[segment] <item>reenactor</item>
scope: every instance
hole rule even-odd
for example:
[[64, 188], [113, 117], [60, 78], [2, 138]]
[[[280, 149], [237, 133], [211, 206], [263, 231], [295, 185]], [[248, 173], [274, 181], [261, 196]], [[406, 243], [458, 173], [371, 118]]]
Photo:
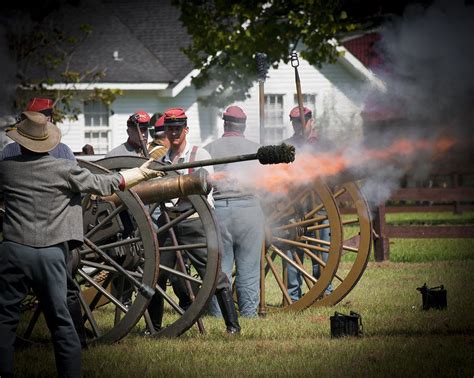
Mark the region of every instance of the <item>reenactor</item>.
[[[127, 141], [116, 147], [106, 154], [106, 157], [123, 156], [145, 156], [142, 146], [142, 140], [151, 159], [158, 160], [166, 154], [169, 144], [169, 143], [164, 132], [164, 117], [157, 117], [157, 113], [151, 117], [145, 111], [137, 111], [128, 118], [127, 123], [127, 131], [128, 137]], [[152, 141], [147, 144], [150, 126], [154, 126], [154, 136]]]
[[52, 336], [58, 376], [81, 377], [81, 346], [67, 307], [67, 293], [66, 242], [72, 249], [80, 246], [83, 241], [82, 221], [81, 194], [87, 192], [99, 195], [110, 195], [114, 191], [127, 189], [144, 180], [159, 176], [159, 172], [148, 168], [150, 160], [140, 167], [123, 171], [119, 173], [94, 175], [88, 170], [80, 167], [74, 162], [64, 159], [59, 165], [57, 159], [47, 153], [60, 144], [61, 132], [45, 115], [38, 112], [24, 111], [22, 115], [22, 120], [7, 130], [7, 135], [21, 146], [21, 155], [0, 161], [0, 189], [5, 201], [4, 240], [0, 247], [0, 377], [12, 377], [15, 333], [20, 317], [20, 304], [31, 288], [42, 304], [44, 315]]
[[128, 137], [127, 141], [118, 146], [107, 153], [105, 157], [124, 156], [145, 156], [142, 146], [142, 140], [146, 144], [149, 134], [148, 130], [150, 122], [150, 118], [149, 114], [143, 111], [137, 111], [128, 118], [127, 123], [127, 131]]
[[[39, 98], [35, 97], [30, 100], [27, 106], [27, 111], [32, 111], [39, 112], [43, 114], [47, 117], [49, 122], [53, 122], [53, 100], [48, 98]], [[49, 154], [57, 158], [61, 158], [76, 161], [76, 159], [71, 149], [65, 144], [59, 143], [53, 150], [49, 151]], [[20, 144], [14, 142], [5, 146], [5, 148], [1, 151], [0, 156], [0, 160], [8, 157], [17, 156], [21, 154]]]
[[[79, 337], [82, 348], [87, 348], [84, 324], [82, 317], [81, 306], [79, 298], [79, 289], [73, 279], [72, 274], [72, 265], [71, 256], [68, 250], [68, 256], [67, 293], [67, 305], [77, 333]], [[53, 110], [53, 100], [48, 98], [37, 98], [35, 97], [30, 100], [27, 106], [27, 111], [36, 111], [45, 115], [50, 123], [52, 122]], [[67, 145], [60, 142], [57, 146], [47, 153], [58, 159], [66, 159], [75, 162], [77, 161], [72, 151]], [[21, 155], [21, 146], [16, 142], [8, 144], [0, 154], [0, 160]]]
[[[146, 142], [148, 138], [148, 130], [150, 123], [150, 117], [147, 112], [140, 110], [130, 115], [127, 121], [127, 130], [128, 140], [113, 149], [106, 154], [105, 158], [120, 156], [135, 156], [144, 157], [145, 155], [142, 146], [141, 140]], [[122, 282], [121, 280], [113, 280], [112, 285], [113, 293], [120, 288], [123, 303], [127, 307], [131, 306], [132, 300], [133, 288], [130, 282], [126, 281]]]
[[[164, 113], [164, 129], [170, 144], [169, 150], [161, 161], [169, 164], [174, 163], [182, 163], [210, 158], [209, 152], [187, 142], [186, 137], [189, 131], [185, 111], [181, 108], [171, 108]], [[225, 274], [220, 271], [216, 289], [216, 296], [225, 321], [227, 334], [240, 334], [240, 327], [232, 296], [230, 285]], [[179, 244], [206, 243], [206, 238], [202, 224], [196, 213], [174, 227]], [[162, 326], [163, 308], [163, 297], [156, 293], [150, 303], [148, 309], [155, 330], [159, 330]], [[187, 256], [200, 275], [204, 278], [207, 260], [207, 249], [201, 248], [185, 252]], [[192, 206], [190, 202], [180, 198], [174, 207], [174, 212], [170, 212], [170, 217], [174, 219], [187, 210]], [[171, 253], [161, 255], [161, 264], [172, 267], [176, 266], [176, 256]], [[169, 274], [162, 270], [158, 278], [158, 284], [165, 290]], [[192, 169], [180, 170], [180, 174], [192, 173]], [[204, 167], [209, 173], [213, 173], [212, 167]], [[212, 205], [212, 193], [207, 199]]]
[[154, 128], [153, 136], [153, 140], [148, 144], [148, 150], [150, 157], [156, 160], [160, 159], [167, 153], [169, 146], [169, 141], [164, 130], [164, 116], [160, 113], [155, 113], [151, 118], [150, 123]]
[[[234, 180], [221, 180], [216, 184], [214, 193], [215, 209], [223, 242], [222, 269], [231, 283], [234, 263], [236, 269], [235, 284], [240, 315], [247, 317], [256, 317], [259, 300], [259, 283], [261, 250], [264, 237], [264, 216], [259, 200], [251, 190], [243, 190]], [[223, 114], [224, 126], [224, 133], [222, 137], [204, 147], [210, 154], [212, 158], [219, 158], [232, 155], [255, 153], [260, 146], [244, 137], [247, 116], [239, 106], [229, 106]], [[214, 168], [217, 172], [227, 172], [230, 165], [219, 165]], [[220, 315], [214, 303], [210, 310], [211, 315]], [[254, 163], [239, 163], [240, 167], [245, 169], [245, 165]], [[237, 165], [233, 165], [232, 170], [238, 169]]]
[[[301, 122], [300, 111], [299, 106], [295, 106], [291, 111], [289, 115], [294, 132], [293, 136], [283, 141], [285, 143], [290, 144], [295, 146], [297, 150], [306, 147], [321, 152], [323, 145], [320, 140], [320, 137], [313, 127], [314, 123], [314, 119], [312, 115], [312, 111], [306, 107], [303, 108], [304, 122], [304, 126]], [[301, 287], [302, 283], [301, 273], [297, 271], [294, 267], [289, 264], [287, 265], [288, 279], [288, 293], [292, 301], [294, 302], [300, 299], [302, 295]], [[330, 241], [330, 235], [329, 228], [322, 228], [319, 232], [319, 239], [328, 242]], [[318, 279], [321, 273], [321, 269], [319, 264], [313, 260], [312, 263], [312, 273], [314, 277]], [[304, 260], [304, 252], [298, 248], [293, 251], [288, 251], [288, 256], [293, 259], [293, 252], [297, 253], [302, 263]], [[314, 253], [326, 263], [328, 259], [328, 253], [322, 252], [316, 252]], [[329, 284], [325, 291], [325, 295], [329, 294], [333, 291], [332, 284]], [[330, 145], [328, 140], [324, 148]], [[313, 233], [306, 236], [315, 237]], [[319, 215], [324, 215], [324, 212], [318, 212]], [[320, 247], [326, 247], [324, 244]]]

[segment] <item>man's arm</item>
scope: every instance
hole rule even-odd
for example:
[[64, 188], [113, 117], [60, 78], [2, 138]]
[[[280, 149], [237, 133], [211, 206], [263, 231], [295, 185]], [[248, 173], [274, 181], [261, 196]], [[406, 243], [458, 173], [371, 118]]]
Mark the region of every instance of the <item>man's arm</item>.
[[149, 159], [139, 167], [132, 168], [124, 170], [119, 173], [105, 174], [93, 174], [88, 169], [82, 168], [77, 165], [68, 168], [67, 173], [67, 182], [71, 191], [76, 192], [82, 192], [91, 193], [99, 195], [110, 195], [115, 191], [128, 189], [143, 181], [164, 175], [162, 172], [150, 169], [149, 166], [153, 163], [153, 159]]
[[69, 189], [74, 192], [89, 193], [100, 195], [111, 195], [113, 192], [118, 190], [121, 183], [121, 176], [119, 173], [111, 174], [94, 174], [87, 170], [76, 165], [71, 167], [68, 169], [66, 178]]

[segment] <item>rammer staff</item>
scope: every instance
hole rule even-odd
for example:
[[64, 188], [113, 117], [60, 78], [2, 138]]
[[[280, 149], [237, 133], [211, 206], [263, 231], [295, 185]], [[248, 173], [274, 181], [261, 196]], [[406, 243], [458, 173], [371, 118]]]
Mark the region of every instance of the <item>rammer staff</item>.
[[264, 165], [269, 164], [290, 163], [294, 161], [295, 157], [295, 150], [294, 146], [283, 143], [277, 146], [275, 145], [263, 146], [258, 149], [257, 153], [238, 155], [214, 159], [209, 159], [185, 163], [167, 165], [159, 167], [157, 170], [165, 172], [170, 171], [207, 166], [254, 160], [259, 160], [260, 163]]
[[257, 74], [259, 85], [259, 116], [260, 144], [264, 143], [265, 127], [265, 123], [264, 116], [265, 118], [264, 107], [265, 102], [264, 89], [264, 83], [266, 78], [267, 70], [267, 55], [264, 53], [256, 53], [255, 57], [257, 65]]
[[296, 51], [291, 52], [291, 64], [295, 71], [295, 79], [297, 95], [298, 104], [301, 124], [302, 126], [301, 130], [304, 133], [305, 126], [304, 109], [302, 92], [301, 87], [301, 83], [298, 71], [299, 62], [298, 57]]

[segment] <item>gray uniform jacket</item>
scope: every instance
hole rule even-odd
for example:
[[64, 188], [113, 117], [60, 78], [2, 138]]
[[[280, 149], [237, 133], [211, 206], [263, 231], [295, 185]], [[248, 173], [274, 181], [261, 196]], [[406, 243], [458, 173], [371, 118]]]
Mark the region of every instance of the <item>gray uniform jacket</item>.
[[125, 142], [118, 146], [113, 149], [106, 154], [105, 158], [120, 156], [143, 156], [143, 154], [141, 148], [137, 148], [132, 146], [132, 145], [127, 142]]
[[118, 190], [121, 178], [119, 174], [95, 175], [88, 170], [80, 167], [75, 162], [64, 159], [59, 160], [47, 154], [42, 155], [23, 155], [9, 158], [0, 162], [0, 190], [3, 194], [5, 205], [5, 215], [3, 229], [4, 239], [33, 247], [46, 247], [65, 242], [72, 242], [72, 247], [82, 244], [83, 237], [81, 198], [80, 192], [87, 192], [102, 195], [109, 195], [114, 191]]
[[[204, 147], [210, 154], [212, 158], [219, 158], [236, 155], [256, 153], [260, 145], [245, 138], [240, 136], [224, 136], [210, 143]], [[255, 193], [249, 190], [244, 190], [235, 182], [227, 182], [223, 180], [218, 184], [216, 185], [215, 198], [228, 198], [244, 196], [251, 196]], [[232, 164], [216, 165], [213, 169], [217, 172], [226, 171], [230, 170], [235, 172], [240, 171], [244, 172], [249, 171], [249, 166], [257, 164], [254, 162], [242, 162]]]

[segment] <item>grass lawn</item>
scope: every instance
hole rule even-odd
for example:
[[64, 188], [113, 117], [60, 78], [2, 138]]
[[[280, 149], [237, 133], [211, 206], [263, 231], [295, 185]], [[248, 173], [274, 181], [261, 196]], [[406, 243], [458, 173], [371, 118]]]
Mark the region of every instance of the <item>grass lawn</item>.
[[422, 225], [426, 224], [433, 225], [474, 225], [474, 212], [470, 211], [467, 211], [460, 214], [455, 214], [451, 212], [427, 213], [390, 213], [386, 214], [386, 219], [387, 223], [397, 225], [406, 225], [411, 224]]
[[[241, 319], [242, 335], [238, 337], [229, 337], [224, 334], [224, 322], [220, 319], [204, 318], [207, 334], [199, 335], [195, 327], [178, 339], [156, 340], [139, 336], [138, 329], [118, 344], [89, 348], [83, 355], [83, 376], [145, 377], [164, 376], [213, 376], [217, 377], [244, 376], [329, 376], [380, 377], [445, 376], [474, 377], [474, 239], [407, 240], [395, 239], [391, 242], [391, 261], [382, 263], [370, 262], [364, 275], [357, 286], [341, 303], [331, 308], [312, 308], [299, 313], [271, 313], [265, 318]], [[53, 351], [44, 345], [17, 351], [15, 359], [17, 376], [55, 376]], [[362, 314], [365, 335], [361, 338], [330, 339], [329, 318], [336, 311], [347, 313], [351, 310]], [[448, 310], [421, 311], [421, 294], [415, 289], [426, 282], [430, 287], [444, 284], [448, 294]]]

